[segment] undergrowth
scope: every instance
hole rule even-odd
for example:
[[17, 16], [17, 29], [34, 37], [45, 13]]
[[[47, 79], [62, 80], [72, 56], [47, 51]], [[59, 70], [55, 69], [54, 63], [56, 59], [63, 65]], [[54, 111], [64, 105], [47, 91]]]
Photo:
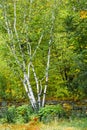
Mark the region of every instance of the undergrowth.
[[77, 113], [77, 111], [75, 112], [70, 111], [70, 112], [65, 111], [61, 105], [47, 105], [39, 110], [37, 113], [34, 112], [32, 108], [28, 105], [24, 105], [20, 106], [17, 106], [19, 107], [13, 106], [9, 106], [8, 108], [0, 110], [0, 124], [11, 123], [19, 124], [28, 123], [32, 121], [36, 121], [46, 123], [48, 123], [54, 120], [58, 121], [63, 119], [64, 120], [66, 119], [70, 121], [70, 120], [74, 120], [76, 117], [85, 119], [86, 117], [87, 119], [87, 114], [83, 113]]

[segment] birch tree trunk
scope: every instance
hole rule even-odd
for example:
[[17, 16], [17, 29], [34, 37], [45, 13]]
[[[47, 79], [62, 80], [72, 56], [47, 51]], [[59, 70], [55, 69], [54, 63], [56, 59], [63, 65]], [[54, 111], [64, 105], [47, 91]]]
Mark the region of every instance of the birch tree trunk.
[[46, 106], [45, 105], [46, 92], [47, 90], [48, 84], [49, 72], [50, 62], [51, 50], [51, 46], [53, 42], [53, 35], [54, 23], [55, 17], [54, 10], [52, 10], [52, 24], [51, 22], [52, 26], [51, 24], [50, 35], [50, 39], [48, 45], [49, 46], [48, 49], [48, 54], [47, 63], [45, 75], [45, 84], [43, 96], [42, 103], [42, 107]]

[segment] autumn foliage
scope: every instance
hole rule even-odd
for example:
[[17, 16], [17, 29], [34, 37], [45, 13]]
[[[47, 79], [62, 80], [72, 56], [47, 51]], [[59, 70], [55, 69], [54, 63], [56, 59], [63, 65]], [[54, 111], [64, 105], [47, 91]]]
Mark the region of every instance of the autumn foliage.
[[83, 10], [81, 11], [80, 12], [80, 16], [82, 19], [87, 18], [87, 11]]

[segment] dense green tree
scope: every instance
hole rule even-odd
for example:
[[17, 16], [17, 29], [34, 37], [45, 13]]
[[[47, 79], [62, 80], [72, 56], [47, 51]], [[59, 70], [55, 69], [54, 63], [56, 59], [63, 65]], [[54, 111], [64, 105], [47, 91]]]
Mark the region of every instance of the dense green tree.
[[[72, 92], [75, 87], [75, 91], [79, 91], [80, 94], [82, 94], [82, 89], [85, 93], [87, 89], [86, 87], [86, 83], [87, 85], [85, 78], [86, 78], [87, 66], [86, 68], [87, 57], [86, 59], [87, 51], [86, 49], [87, 45], [87, 24], [86, 13], [84, 16], [84, 14], [86, 11], [86, 1], [84, 0], [85, 1], [80, 0], [82, 1], [76, 1], [72, 0], [74, 1], [69, 1], [68, 6], [69, 4], [68, 9], [68, 14], [65, 20], [65, 26], [67, 37], [68, 46], [71, 46], [73, 51], [75, 55], [74, 58], [76, 68], [75, 66], [75, 68], [76, 72], [72, 83]], [[84, 92], [83, 95], [85, 94]]]

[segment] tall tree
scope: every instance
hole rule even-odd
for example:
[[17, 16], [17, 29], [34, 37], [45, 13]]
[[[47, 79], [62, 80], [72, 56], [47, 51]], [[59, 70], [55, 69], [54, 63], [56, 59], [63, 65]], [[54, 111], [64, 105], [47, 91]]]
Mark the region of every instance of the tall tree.
[[[8, 35], [6, 35], [7, 41], [6, 43], [8, 48], [9, 48], [10, 57], [12, 57], [12, 63], [13, 63], [15, 67], [14, 68], [18, 74], [23, 84], [30, 101], [31, 104], [34, 110], [36, 110], [45, 105], [45, 101], [46, 93], [48, 85], [48, 79], [50, 62], [51, 48], [53, 41], [53, 32], [55, 16], [55, 2], [53, 1], [45, 1], [47, 2], [41, 1], [34, 1], [30, 0], [30, 2], [26, 0], [27, 1], [18, 1], [14, 0], [12, 1], [6, 1], [2, 2], [2, 6], [4, 15], [4, 24], [5, 22], [4, 29]], [[39, 68], [38, 59], [36, 58], [41, 58], [39, 61], [42, 67], [43, 66], [44, 66], [41, 71], [44, 70], [44, 73], [41, 73], [44, 75], [38, 74], [37, 76], [36, 66], [35, 62], [37, 61], [37, 64]], [[42, 62], [41, 64], [42, 60], [43, 53], [48, 56], [45, 56], [45, 66]], [[35, 87], [33, 88], [31, 82], [31, 75], [32, 73]], [[33, 89], [37, 88], [36, 89], [37, 96], [35, 96]], [[42, 82], [44, 82], [44, 87], [42, 86]], [[38, 76], [41, 75], [40, 77]], [[41, 49], [42, 47], [42, 51]]]
[[[86, 79], [87, 69], [86, 65], [87, 63], [87, 59], [86, 54], [87, 56], [87, 49], [86, 51], [87, 45], [87, 17], [86, 4], [87, 6], [86, 0], [82, 1], [84, 0], [77, 1], [71, 0], [73, 1], [68, 1], [68, 6], [67, 10], [68, 14], [65, 20], [65, 27], [67, 38], [68, 46], [72, 46], [71, 47], [75, 55], [74, 58], [75, 64], [74, 69], [75, 67], [75, 72], [72, 82], [73, 80], [72, 85], [72, 90], [75, 90], [75, 92], [79, 90], [80, 89], [81, 94], [82, 92], [82, 88], [84, 92], [87, 92], [87, 90], [86, 83], [87, 85]], [[84, 93], [83, 94], [84, 96]]]

